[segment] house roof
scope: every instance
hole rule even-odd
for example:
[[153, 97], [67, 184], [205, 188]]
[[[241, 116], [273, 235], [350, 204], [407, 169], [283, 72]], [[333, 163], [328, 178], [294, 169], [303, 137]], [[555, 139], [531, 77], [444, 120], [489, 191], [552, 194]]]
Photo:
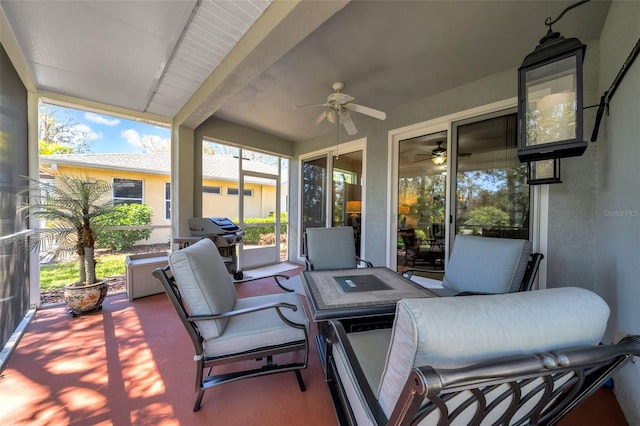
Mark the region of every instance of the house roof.
[[[118, 170], [168, 176], [170, 175], [171, 157], [169, 151], [159, 153], [113, 153], [91, 154], [64, 154], [44, 155], [40, 156], [40, 167], [54, 171], [57, 165], [64, 165], [90, 169]], [[209, 179], [235, 181], [239, 179], [237, 158], [229, 155], [203, 155], [203, 177]], [[250, 169], [255, 172], [274, 175], [278, 172], [277, 167], [259, 162], [252, 162]], [[248, 176], [245, 180], [252, 183], [269, 184], [270, 180], [261, 178]]]

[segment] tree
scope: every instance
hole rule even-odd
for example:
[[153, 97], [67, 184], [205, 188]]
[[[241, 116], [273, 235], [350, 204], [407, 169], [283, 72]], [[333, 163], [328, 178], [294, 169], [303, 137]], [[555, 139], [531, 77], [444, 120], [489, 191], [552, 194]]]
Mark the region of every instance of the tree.
[[47, 109], [46, 104], [41, 104], [39, 108], [38, 120], [39, 134], [39, 153], [42, 155], [55, 154], [82, 153], [91, 151], [92, 137], [91, 132], [86, 130], [78, 123], [69, 118], [64, 118], [57, 116], [54, 112]]
[[91, 284], [96, 282], [94, 253], [97, 235], [94, 231], [96, 218], [112, 211], [113, 206], [109, 195], [112, 189], [111, 184], [105, 181], [89, 178], [78, 178], [65, 175], [60, 175], [56, 184], [29, 178], [30, 184], [28, 190], [32, 201], [31, 205], [27, 204], [22, 208], [29, 210], [32, 217], [44, 219], [48, 222], [48, 226], [44, 229], [38, 231], [32, 240], [33, 248], [39, 248], [41, 244], [48, 243], [55, 247], [57, 252], [72, 250], [78, 255], [79, 265], [79, 284], [87, 283]]

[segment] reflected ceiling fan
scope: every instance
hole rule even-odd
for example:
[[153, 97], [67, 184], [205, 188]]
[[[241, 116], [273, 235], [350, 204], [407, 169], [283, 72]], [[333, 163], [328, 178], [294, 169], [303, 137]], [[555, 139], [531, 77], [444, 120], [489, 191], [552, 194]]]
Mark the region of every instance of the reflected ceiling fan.
[[351, 117], [351, 111], [355, 112], [373, 117], [380, 120], [386, 120], [386, 113], [375, 109], [350, 102], [355, 99], [348, 94], [341, 92], [345, 85], [341, 82], [337, 82], [332, 85], [334, 92], [329, 95], [325, 103], [298, 106], [297, 108], [301, 108], [321, 106], [327, 108], [314, 120], [317, 125], [325, 119], [331, 123], [342, 123], [349, 135], [354, 135], [358, 132]]
[[[444, 140], [436, 141], [437, 147], [431, 151], [431, 154], [426, 154], [418, 153], [414, 155], [419, 156], [424, 156], [429, 155], [432, 162], [437, 165], [441, 165], [445, 163], [447, 158], [447, 150], [441, 145], [446, 142]], [[471, 156], [471, 153], [459, 153], [458, 156], [461, 157]], [[414, 162], [424, 161], [424, 159], [421, 159]]]

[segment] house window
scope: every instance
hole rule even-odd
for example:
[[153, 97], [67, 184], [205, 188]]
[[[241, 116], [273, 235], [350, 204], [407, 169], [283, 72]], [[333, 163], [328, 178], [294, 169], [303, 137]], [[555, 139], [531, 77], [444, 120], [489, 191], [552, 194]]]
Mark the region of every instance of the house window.
[[135, 179], [113, 178], [113, 198], [114, 204], [128, 203], [133, 204], [143, 204], [143, 181]]
[[[239, 189], [237, 188], [227, 188], [227, 195], [233, 195], [237, 196], [239, 193]], [[243, 194], [244, 192], [244, 196], [251, 197], [253, 196], [253, 189], [244, 189]]]
[[202, 192], [206, 194], [215, 194], [220, 195], [221, 193], [221, 187], [217, 186], [203, 186], [202, 188]]
[[165, 219], [169, 220], [170, 219], [171, 209], [170, 187], [170, 183], [166, 181], [165, 186]]

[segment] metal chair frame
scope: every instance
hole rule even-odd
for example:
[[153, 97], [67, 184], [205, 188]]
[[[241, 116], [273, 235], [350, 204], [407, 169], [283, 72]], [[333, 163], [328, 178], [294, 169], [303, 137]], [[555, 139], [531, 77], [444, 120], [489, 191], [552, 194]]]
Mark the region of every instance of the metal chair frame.
[[[596, 391], [635, 356], [640, 356], [640, 336], [627, 336], [616, 344], [561, 349], [555, 351], [502, 358], [454, 369], [435, 369], [429, 366], [421, 366], [413, 369], [389, 418], [385, 415], [358, 362], [345, 330], [340, 322], [332, 320], [327, 353], [327, 380], [340, 424], [355, 424], [355, 419], [347, 400], [332, 356], [332, 345], [340, 343], [351, 366], [356, 383], [362, 394], [371, 418], [379, 425], [415, 425], [436, 412], [439, 419], [438, 425], [446, 426], [453, 423], [468, 410], [473, 410], [469, 425], [480, 425], [487, 416], [497, 416], [492, 424], [537, 425], [553, 425]], [[537, 399], [536, 403], [525, 413], [520, 412], [525, 405]], [[464, 396], [453, 408], [446, 403]], [[500, 403], [508, 400], [509, 407], [505, 409]]]
[[[308, 332], [305, 325], [292, 322], [283, 315], [282, 309], [291, 309], [295, 311], [298, 307], [288, 303], [271, 303], [244, 309], [226, 312], [214, 315], [205, 315], [191, 316], [185, 307], [178, 287], [169, 266], [154, 270], [153, 275], [160, 280], [167, 295], [171, 301], [188, 333], [195, 350], [194, 360], [197, 364], [195, 388], [197, 395], [193, 411], [198, 411], [205, 391], [215, 386], [247, 378], [290, 371], [294, 371], [301, 391], [305, 392], [306, 388], [300, 370], [305, 369], [308, 364], [309, 353]], [[214, 357], [205, 355], [203, 347], [204, 340], [199, 331], [196, 321], [213, 320], [246, 314], [264, 309], [275, 309], [280, 318], [289, 326], [304, 330], [306, 339], [285, 344], [258, 348], [254, 350]], [[264, 359], [264, 364], [259, 368], [216, 375], [210, 375], [214, 366], [248, 360], [260, 360]], [[273, 362], [273, 355], [303, 350], [305, 359], [301, 362], [293, 362], [280, 365]], [[281, 288], [292, 291], [281, 286], [276, 276], [267, 276], [273, 277]], [[205, 368], [209, 371], [204, 374]]]

